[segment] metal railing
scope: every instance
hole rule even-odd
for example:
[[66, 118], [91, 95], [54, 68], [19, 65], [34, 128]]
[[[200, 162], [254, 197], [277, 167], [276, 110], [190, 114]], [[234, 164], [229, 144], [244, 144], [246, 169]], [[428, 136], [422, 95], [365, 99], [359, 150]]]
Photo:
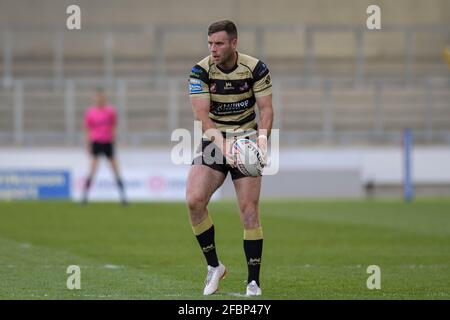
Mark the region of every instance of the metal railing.
[[[186, 123], [186, 110], [190, 110], [185, 86], [187, 79], [168, 76], [167, 39], [172, 35], [191, 33], [205, 35], [205, 26], [181, 26], [153, 25], [149, 26], [124, 26], [113, 28], [89, 27], [80, 31], [70, 31], [51, 28], [5, 27], [0, 38], [2, 50], [2, 85], [0, 96], [11, 102], [0, 101], [2, 116], [0, 123], [0, 143], [22, 146], [38, 143], [48, 144], [53, 142], [69, 145], [79, 144], [82, 140], [80, 125], [81, 112], [87, 105], [80, 105], [79, 94], [90, 95], [94, 87], [100, 85], [108, 88], [119, 111], [120, 142], [130, 145], [140, 145], [150, 143], [167, 143], [172, 130], [181, 126], [191, 129], [192, 124]], [[443, 66], [439, 71], [425, 77], [416, 75], [415, 53], [417, 48], [415, 41], [417, 34], [439, 35], [450, 40], [450, 25], [426, 26], [384, 26], [380, 31], [370, 31], [362, 27], [346, 26], [316, 26], [312, 25], [266, 26], [241, 26], [240, 32], [253, 34], [255, 42], [254, 54], [262, 59], [268, 59], [269, 33], [291, 33], [303, 40], [303, 51], [298, 53], [297, 63], [302, 63], [302, 73], [291, 77], [280, 75], [274, 79], [274, 105], [276, 109], [275, 128], [280, 128], [282, 141], [287, 144], [310, 143], [400, 143], [402, 130], [409, 125], [407, 120], [395, 126], [388, 126], [391, 106], [385, 101], [384, 96], [390, 89], [411, 90], [419, 94], [415, 120], [422, 123], [414, 130], [418, 140], [428, 143], [450, 143], [450, 117], [446, 126], [446, 110], [450, 109], [450, 100], [435, 92], [450, 92], [450, 83], [447, 69], [442, 61], [436, 61], [437, 66]], [[319, 36], [330, 32], [348, 34], [354, 39], [351, 57], [352, 71], [344, 78], [325, 77], [317, 72], [317, 48]], [[387, 74], [368, 78], [367, 71], [371, 65], [366, 59], [366, 36], [377, 32], [384, 34], [395, 33], [400, 34], [405, 47], [397, 54], [402, 58], [404, 67], [395, 77]], [[18, 76], [14, 73], [15, 45], [22, 37], [30, 34], [50, 36], [51, 44], [48, 50], [51, 63], [50, 72], [35, 79], [25, 76]], [[101, 61], [102, 78], [87, 76], [72, 77], [67, 71], [67, 46], [71, 39], [80, 32], [97, 35], [103, 42], [99, 51], [94, 53]], [[115, 42], [120, 35], [135, 35], [144, 42], [149, 40], [148, 64], [153, 65], [152, 72], [143, 77], [125, 77], [116, 71], [117, 58]], [[347, 128], [341, 123], [339, 104], [336, 92], [348, 90], [350, 96], [365, 91], [369, 97], [363, 104], [370, 106], [367, 116], [373, 121], [362, 129], [354, 124], [361, 120], [350, 116], [350, 123]], [[143, 106], [137, 107], [151, 122], [153, 111], [166, 114], [157, 126], [137, 129], [131, 99], [138, 92], [147, 92], [147, 98], [152, 98], [152, 94], [165, 92], [164, 102], [148, 103], [148, 114]], [[318, 94], [313, 103], [317, 104], [316, 125], [312, 126], [303, 120], [304, 110], [290, 110], [286, 92], [289, 88], [300, 94], [312, 89]], [[37, 90], [44, 95], [55, 95], [59, 102], [48, 115], [44, 106], [27, 98], [30, 93]], [[45, 123], [52, 118], [63, 130], [53, 128]], [[39, 130], [32, 126], [43, 116]], [[351, 106], [355, 111], [362, 107], [356, 102]], [[291, 123], [295, 116], [299, 125]], [[403, 109], [404, 114], [408, 116], [408, 109]], [[297, 101], [302, 107], [303, 101]]]
[[[450, 78], [426, 79], [413, 85], [400, 84], [388, 79], [381, 79], [363, 84], [330, 79], [315, 79], [314, 83], [301, 78], [275, 78], [273, 89], [275, 116], [274, 128], [279, 129], [283, 145], [294, 145], [309, 143], [331, 143], [336, 144], [369, 143], [400, 144], [403, 128], [412, 127], [418, 142], [431, 143], [450, 143]], [[172, 130], [182, 127], [193, 131], [193, 119], [186, 86], [186, 78], [164, 78], [164, 80], [139, 80], [119, 79], [106, 83], [101, 79], [69, 79], [62, 81], [61, 88], [54, 90], [51, 80], [14, 80], [11, 89], [0, 91], [0, 97], [8, 97], [12, 104], [8, 106], [2, 105], [3, 114], [10, 114], [10, 118], [3, 122], [13, 124], [8, 128], [0, 128], [0, 143], [21, 146], [40, 144], [78, 145], [82, 143], [82, 117], [95, 87], [101, 85], [106, 87], [111, 102], [118, 110], [120, 143], [127, 145], [169, 144]], [[394, 94], [393, 102], [386, 101], [389, 94]], [[346, 100], [340, 101], [339, 95], [344, 93]], [[361, 92], [366, 99], [361, 101]], [[361, 127], [361, 122], [368, 123]], [[34, 128], [37, 123], [39, 128]]]

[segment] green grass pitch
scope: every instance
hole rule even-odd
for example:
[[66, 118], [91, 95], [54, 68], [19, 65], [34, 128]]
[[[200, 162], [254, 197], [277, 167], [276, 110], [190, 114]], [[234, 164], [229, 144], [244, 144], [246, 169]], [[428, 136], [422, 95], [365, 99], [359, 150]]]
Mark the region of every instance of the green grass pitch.
[[[0, 299], [245, 299], [246, 267], [242, 242], [243, 232], [234, 201], [211, 202], [209, 209], [216, 227], [216, 244], [220, 260], [228, 267], [228, 276], [222, 281], [219, 293], [206, 298], [202, 296], [203, 283], [206, 272], [204, 259], [190, 227], [184, 203], [137, 203], [125, 208], [115, 203], [95, 203], [84, 206], [69, 202], [0, 202]], [[264, 236], [264, 249], [261, 275], [262, 299], [450, 299], [450, 200], [433, 200], [429, 199], [407, 204], [400, 201], [282, 200], [262, 201], [260, 207]], [[81, 290], [69, 290], [66, 286], [68, 265], [78, 265], [81, 270]], [[381, 268], [381, 290], [368, 290], [366, 283], [369, 275], [366, 268], [374, 264]]]

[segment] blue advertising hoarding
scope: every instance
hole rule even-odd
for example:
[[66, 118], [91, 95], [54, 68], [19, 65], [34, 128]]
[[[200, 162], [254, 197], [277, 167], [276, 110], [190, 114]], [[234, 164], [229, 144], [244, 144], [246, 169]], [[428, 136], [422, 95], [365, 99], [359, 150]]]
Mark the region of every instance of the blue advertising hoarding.
[[71, 176], [69, 170], [40, 170], [0, 170], [0, 199], [7, 200], [13, 200], [17, 199], [28, 200], [58, 200], [69, 199], [71, 196]]

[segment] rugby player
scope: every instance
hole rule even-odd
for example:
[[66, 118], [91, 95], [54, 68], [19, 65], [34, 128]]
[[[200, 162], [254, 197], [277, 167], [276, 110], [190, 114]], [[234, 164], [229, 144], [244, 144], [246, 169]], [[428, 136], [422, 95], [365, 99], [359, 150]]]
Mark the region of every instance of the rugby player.
[[97, 89], [95, 94], [94, 105], [90, 107], [86, 110], [84, 118], [85, 138], [87, 150], [90, 157], [90, 170], [83, 189], [82, 203], [86, 204], [88, 200], [88, 194], [92, 181], [97, 169], [99, 156], [104, 155], [107, 159], [115, 177], [119, 192], [122, 205], [127, 205], [128, 203], [126, 199], [124, 185], [119, 172], [118, 164], [115, 158], [114, 151], [114, 147], [116, 132], [117, 115], [114, 107], [107, 104], [105, 94], [102, 89]]
[[[215, 294], [219, 287], [219, 282], [227, 272], [225, 266], [218, 258], [215, 242], [215, 228], [207, 207], [209, 201], [214, 192], [221, 186], [229, 171], [235, 188], [241, 221], [244, 229], [243, 246], [246, 258], [248, 272], [246, 294], [250, 296], [261, 295], [260, 272], [263, 244], [263, 235], [258, 208], [261, 184], [261, 177], [251, 177], [243, 175], [236, 167], [230, 154], [230, 148], [233, 141], [242, 134], [255, 141], [265, 154], [267, 150], [267, 143], [273, 123], [272, 90], [272, 83], [267, 65], [258, 59], [237, 51], [237, 29], [233, 22], [226, 20], [212, 23], [208, 29], [208, 47], [211, 54], [198, 62], [191, 70], [189, 81], [190, 98], [195, 119], [201, 121], [203, 134], [202, 155], [194, 159], [188, 176], [186, 196], [191, 226], [205, 257], [207, 264], [207, 273], [203, 295]], [[257, 105], [259, 113], [259, 123], [257, 123], [255, 109]], [[206, 152], [211, 145], [213, 144], [212, 152]], [[210, 162], [212, 156], [216, 160]]]

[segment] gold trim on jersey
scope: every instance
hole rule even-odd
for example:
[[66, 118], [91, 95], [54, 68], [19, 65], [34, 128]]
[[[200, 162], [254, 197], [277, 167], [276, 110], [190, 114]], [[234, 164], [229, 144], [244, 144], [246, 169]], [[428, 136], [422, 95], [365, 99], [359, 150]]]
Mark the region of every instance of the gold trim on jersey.
[[227, 103], [232, 103], [241, 101], [247, 99], [251, 98], [254, 94], [252, 90], [241, 94], [228, 94], [230, 95], [216, 94], [210, 93], [211, 100], [212, 102]]
[[228, 74], [223, 72], [218, 69], [216, 65], [212, 65], [209, 74], [211, 79], [218, 80], [223, 80], [225, 81], [230, 80], [229, 76], [230, 74], [234, 75], [232, 80], [239, 80], [250, 79], [252, 78], [252, 74], [250, 70], [245, 65], [245, 70], [238, 70], [244, 65], [238, 65], [238, 68], [232, 72]]
[[215, 120], [224, 121], [222, 122], [235, 121], [239, 121], [246, 118], [248, 116], [249, 116], [254, 113], [254, 108], [248, 108], [250, 109], [246, 109], [244, 112], [237, 114], [217, 115], [215, 115], [211, 112], [210, 111], [209, 116], [213, 121]]

